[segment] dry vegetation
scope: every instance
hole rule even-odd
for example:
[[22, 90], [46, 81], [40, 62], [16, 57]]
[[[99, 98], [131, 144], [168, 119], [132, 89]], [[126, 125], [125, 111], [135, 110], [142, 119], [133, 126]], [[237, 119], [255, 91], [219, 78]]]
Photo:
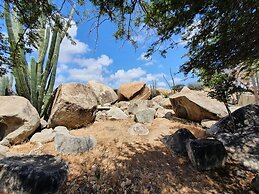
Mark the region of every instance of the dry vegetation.
[[[146, 136], [130, 136], [126, 130], [134, 123], [130, 119], [126, 121], [109, 121], [97, 122], [89, 127], [71, 131], [71, 133], [78, 136], [91, 134], [97, 138], [97, 146], [89, 152], [76, 155], [58, 155], [68, 161], [70, 170], [68, 180], [60, 193], [80, 194], [91, 193], [141, 193], [145, 194], [190, 193], [190, 194], [197, 193], [254, 193], [248, 189], [254, 173], [247, 171], [229, 159], [225, 168], [217, 170], [202, 172], [195, 169], [187, 158], [172, 154], [160, 140], [165, 135], [171, 134], [180, 128], [185, 127], [191, 130], [197, 137], [203, 137], [203, 130], [198, 126], [162, 119], [155, 119], [151, 126], [149, 124], [150, 133]], [[45, 153], [57, 155], [52, 141], [36, 151], [37, 145], [29, 143], [15, 146], [11, 148], [11, 153], [28, 153], [32, 150], [40, 154]]]

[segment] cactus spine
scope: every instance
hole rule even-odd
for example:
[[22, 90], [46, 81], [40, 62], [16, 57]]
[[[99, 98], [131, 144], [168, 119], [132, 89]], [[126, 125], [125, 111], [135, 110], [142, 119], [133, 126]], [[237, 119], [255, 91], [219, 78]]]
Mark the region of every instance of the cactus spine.
[[[37, 61], [33, 56], [31, 59], [30, 64], [27, 63], [25, 54], [24, 47], [18, 44], [20, 36], [23, 31], [23, 25], [18, 21], [16, 12], [14, 10], [11, 14], [9, 4], [5, 1], [5, 11], [4, 15], [7, 28], [9, 42], [10, 44], [11, 60], [13, 64], [12, 73], [15, 78], [15, 86], [17, 94], [26, 98], [31, 101], [32, 105], [36, 108], [40, 115], [40, 116], [44, 116], [52, 98], [52, 94], [55, 81], [58, 60], [60, 48], [60, 45], [69, 27], [71, 22], [75, 7], [73, 7], [69, 16], [69, 19], [64, 23], [65, 27], [63, 30], [60, 29], [57, 22], [60, 22], [60, 16], [56, 16], [56, 22], [53, 28], [48, 27], [46, 18], [43, 14], [41, 17], [41, 27], [38, 32], [39, 36], [38, 41]], [[50, 33], [52, 33], [51, 41], [50, 38]], [[48, 59], [45, 61], [46, 57]]]

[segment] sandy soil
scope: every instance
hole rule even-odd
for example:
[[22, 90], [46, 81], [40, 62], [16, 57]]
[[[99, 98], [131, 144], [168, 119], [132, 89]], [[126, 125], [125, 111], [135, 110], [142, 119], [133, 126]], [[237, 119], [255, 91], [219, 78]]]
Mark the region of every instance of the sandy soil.
[[254, 174], [244, 169], [229, 159], [226, 165], [223, 169], [202, 172], [195, 169], [187, 158], [172, 154], [161, 141], [162, 136], [170, 135], [180, 128], [186, 127], [193, 132], [196, 137], [203, 137], [204, 130], [198, 126], [191, 124], [185, 124], [175, 121], [171, 121], [164, 119], [155, 119], [152, 125], [146, 125], [151, 132], [146, 136], [132, 136], [126, 131], [135, 122], [131, 119], [123, 121], [107, 121], [97, 122], [88, 127], [71, 131], [75, 136], [92, 135], [97, 139], [97, 146], [92, 150], [86, 153], [74, 155], [61, 155], [57, 154], [54, 148], [53, 142], [45, 144], [41, 148], [37, 149], [37, 145], [30, 143], [14, 146], [9, 151], [14, 154], [26, 154], [31, 153], [44, 154], [52, 154], [57, 155], [68, 161], [70, 170], [68, 180], [61, 193], [75, 194], [96, 193], [104, 194], [107, 193], [117, 193], [121, 194], [132, 193], [150, 194], [185, 193], [202, 193], [206, 194], [221, 193], [253, 193], [249, 187], [251, 181]]

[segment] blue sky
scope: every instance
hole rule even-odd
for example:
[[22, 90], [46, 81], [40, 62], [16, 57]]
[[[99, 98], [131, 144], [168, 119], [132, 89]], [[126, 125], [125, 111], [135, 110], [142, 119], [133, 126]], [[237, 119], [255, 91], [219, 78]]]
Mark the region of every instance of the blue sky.
[[[113, 36], [115, 29], [116, 29], [112, 23], [106, 22], [99, 27], [98, 39], [96, 42], [96, 31], [89, 34], [90, 24], [84, 24], [74, 25], [69, 29], [69, 33], [73, 39], [77, 44], [73, 46], [67, 38], [62, 41], [57, 76], [56, 85], [66, 82], [78, 82], [85, 83], [90, 80], [94, 80], [102, 82], [114, 88], [118, 88], [123, 83], [134, 81], [143, 81], [149, 85], [154, 81], [156, 81], [158, 87], [169, 88], [164, 79], [163, 75], [169, 80], [171, 80], [170, 73], [170, 67], [174, 73], [178, 72], [179, 66], [187, 59], [182, 59], [182, 57], [186, 51], [184, 48], [184, 44], [179, 44], [179, 46], [173, 50], [169, 51], [166, 58], [164, 58], [158, 53], [154, 54], [151, 59], [146, 59], [144, 56], [149, 45], [148, 40], [152, 38], [147, 36], [144, 32], [139, 33], [135, 38], [138, 43], [138, 48], [136, 49], [128, 42], [117, 40], [117, 42]], [[188, 79], [183, 81], [184, 77], [182, 73], [175, 75], [175, 82], [179, 84], [184, 84], [194, 82], [194, 79]]]
[[[135, 81], [142, 81], [149, 85], [154, 81], [156, 81], [158, 87], [169, 88], [163, 77], [164, 75], [171, 84], [170, 69], [174, 73], [178, 72], [180, 65], [187, 59], [182, 59], [182, 56], [187, 52], [183, 44], [179, 44], [178, 47], [173, 50], [169, 50], [166, 58], [164, 58], [158, 53], [154, 54], [151, 59], [147, 59], [144, 57], [145, 53], [153, 38], [154, 34], [148, 35], [145, 31], [141, 31], [135, 38], [138, 44], [138, 48], [136, 50], [129, 42], [122, 40], [116, 41], [113, 35], [116, 29], [114, 25], [110, 22], [103, 23], [99, 28], [98, 39], [96, 42], [96, 31], [89, 34], [92, 23], [88, 23], [84, 22], [77, 25], [73, 24], [68, 32], [72, 38], [76, 43], [76, 45], [72, 45], [70, 41], [66, 38], [62, 41], [58, 64], [57, 74], [55, 86], [57, 87], [59, 84], [69, 82], [75, 82], [86, 83], [90, 80], [95, 80], [101, 82], [114, 88], [118, 88], [123, 83]], [[188, 79], [183, 81], [184, 77], [183, 74], [177, 74], [174, 78], [176, 84], [185, 84], [195, 82], [195, 79]], [[180, 37], [175, 37], [176, 42], [180, 40]], [[67, 7], [67, 11], [71, 9], [71, 7]]]

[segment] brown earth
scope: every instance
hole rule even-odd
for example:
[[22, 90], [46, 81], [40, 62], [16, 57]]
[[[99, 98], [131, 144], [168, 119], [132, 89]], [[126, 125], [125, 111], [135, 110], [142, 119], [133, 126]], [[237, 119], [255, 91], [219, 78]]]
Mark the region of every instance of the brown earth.
[[226, 165], [223, 169], [202, 172], [195, 169], [187, 158], [172, 154], [161, 141], [162, 136], [171, 134], [180, 128], [186, 127], [193, 132], [196, 137], [203, 137], [204, 132], [202, 128], [193, 124], [184, 124], [180, 122], [163, 119], [155, 119], [152, 125], [147, 126], [151, 132], [146, 136], [132, 136], [126, 131], [134, 122], [130, 119], [125, 121], [107, 121], [97, 122], [86, 128], [71, 131], [72, 134], [79, 136], [92, 134], [97, 140], [97, 146], [92, 150], [86, 153], [74, 155], [61, 155], [57, 154], [54, 148], [53, 142], [45, 144], [41, 147], [35, 144], [27, 143], [21, 145], [13, 146], [10, 151], [12, 154], [23, 153], [52, 154], [57, 155], [68, 161], [70, 170], [68, 180], [61, 193], [75, 194], [98, 193], [102, 194], [109, 193], [129, 194], [133, 193], [146, 194], [160, 194], [177, 193], [181, 194], [190, 193], [208, 194], [225, 193], [253, 193], [249, 187], [254, 173], [246, 170], [229, 159]]

